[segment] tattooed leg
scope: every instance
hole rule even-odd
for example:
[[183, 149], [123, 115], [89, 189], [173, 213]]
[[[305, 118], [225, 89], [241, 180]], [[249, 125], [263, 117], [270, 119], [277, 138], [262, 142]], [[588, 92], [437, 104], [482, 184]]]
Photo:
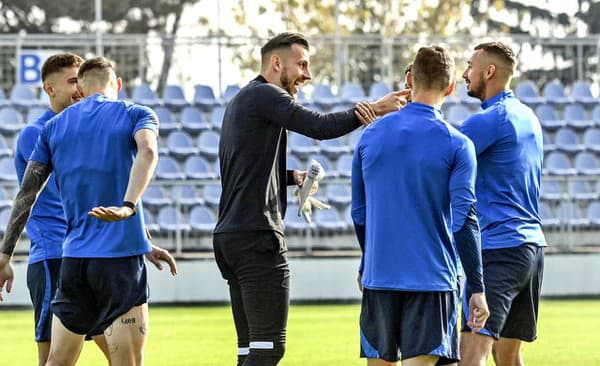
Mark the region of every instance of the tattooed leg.
[[148, 327], [148, 311], [147, 304], [143, 305], [134, 307], [124, 314], [117, 318], [109, 328], [105, 331], [105, 335], [111, 356], [111, 366], [131, 365], [143, 366], [143, 353]]

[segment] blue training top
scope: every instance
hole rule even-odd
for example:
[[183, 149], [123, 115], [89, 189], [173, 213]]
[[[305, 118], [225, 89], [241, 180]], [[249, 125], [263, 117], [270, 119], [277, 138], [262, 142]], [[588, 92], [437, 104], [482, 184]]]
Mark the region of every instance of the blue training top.
[[475, 151], [472, 143], [463, 135], [444, 121], [441, 111], [429, 105], [412, 102], [400, 111], [389, 114], [367, 127], [356, 147], [352, 171], [352, 217], [357, 224], [366, 226], [364, 257], [363, 286], [372, 289], [415, 291], [448, 291], [456, 289], [458, 256], [452, 233], [463, 228], [465, 218], [475, 201], [474, 190], [476, 167]]
[[[54, 259], [62, 257], [62, 245], [67, 229], [67, 223], [65, 219], [55, 175], [51, 174], [46, 186], [40, 194], [33, 208], [29, 220], [25, 226], [31, 242], [29, 253], [29, 263], [34, 263], [49, 259]], [[20, 185], [29, 159], [43, 127], [48, 120], [56, 115], [49, 107], [43, 115], [33, 122], [24, 127], [17, 139], [14, 161]]]
[[546, 245], [538, 210], [538, 204], [543, 156], [542, 128], [533, 111], [515, 98], [512, 91], [505, 90], [482, 103], [483, 111], [475, 114], [466, 120], [459, 130], [469, 137], [474, 143], [477, 155], [478, 165], [476, 185], [477, 205], [482, 236], [482, 249], [496, 249], [514, 247], [527, 243], [532, 243], [542, 247]]
[[102, 257], [106, 258], [138, 255], [149, 252], [151, 248], [150, 243], [145, 234], [142, 208], [139, 202], [137, 206], [137, 215], [118, 222], [103, 222], [87, 214], [95, 206], [121, 206], [124, 198], [137, 148], [134, 138], [135, 133], [141, 129], [150, 129], [158, 135], [158, 118], [150, 108], [121, 101], [113, 100], [99, 94], [95, 94], [69, 107], [48, 122], [43, 129], [30, 159], [46, 165], [51, 165], [60, 189], [60, 194], [69, 228], [63, 247], [63, 257]]

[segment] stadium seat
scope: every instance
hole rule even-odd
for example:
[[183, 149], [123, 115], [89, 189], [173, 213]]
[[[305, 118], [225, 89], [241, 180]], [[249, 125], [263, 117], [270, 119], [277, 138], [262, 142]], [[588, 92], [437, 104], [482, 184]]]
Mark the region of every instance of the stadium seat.
[[553, 140], [550, 136], [549, 132], [545, 129], [542, 130], [543, 138], [543, 146], [544, 152], [550, 152], [556, 150], [556, 146], [553, 142]]
[[0, 109], [0, 133], [5, 134], [13, 134], [21, 130], [25, 126], [22, 115], [14, 108], [10, 107], [5, 107]]
[[172, 112], [168, 108], [162, 107], [154, 107], [153, 109], [156, 113], [159, 120], [159, 133], [162, 135], [168, 134], [172, 132], [180, 129], [181, 127], [179, 123], [175, 122]]
[[202, 113], [198, 108], [194, 107], [185, 107], [181, 112], [179, 118], [183, 129], [191, 133], [196, 133], [211, 129], [211, 123], [205, 119]]
[[570, 104], [565, 107], [564, 116], [567, 126], [576, 129], [584, 129], [589, 128], [594, 126], [594, 121], [590, 119], [586, 118], [585, 111], [581, 104]]
[[158, 185], [150, 184], [145, 191], [143, 195], [142, 201], [145, 207], [155, 210], [172, 204], [172, 200], [164, 194], [162, 188]]
[[216, 217], [212, 210], [204, 206], [196, 206], [191, 210], [190, 215], [190, 221], [189, 225], [192, 233], [200, 234], [205, 235], [212, 235], [213, 232], [216, 225]]
[[463, 104], [456, 104], [452, 105], [448, 108], [447, 115], [447, 121], [454, 126], [461, 126], [464, 121], [470, 117], [471, 113], [467, 107]]
[[158, 225], [155, 221], [153, 216], [148, 210], [144, 209], [143, 211], [144, 223], [145, 226], [149, 231], [152, 235], [158, 234], [160, 230]]
[[340, 178], [351, 178], [352, 171], [352, 167], [353, 155], [351, 154], [345, 154], [340, 156], [337, 162], [337, 170]]
[[581, 211], [579, 207], [576, 203], [570, 202], [564, 202], [559, 205], [559, 217], [563, 223], [568, 223], [572, 228], [577, 229], [584, 229], [590, 226], [590, 220], [586, 215], [582, 215]]
[[550, 181], [542, 180], [540, 187], [540, 198], [545, 201], [558, 201], [562, 200], [563, 196], [563, 191], [560, 182], [556, 181]]
[[203, 180], [216, 179], [217, 175], [211, 170], [209, 162], [204, 158], [200, 156], [190, 156], [185, 162], [184, 166], [184, 170], [185, 174], [188, 179], [198, 179]]
[[13, 159], [9, 157], [0, 158], [0, 181], [4, 181], [17, 182], [17, 174], [14, 165]]
[[158, 214], [157, 221], [159, 228], [160, 232], [165, 234], [169, 233], [173, 233], [177, 231], [181, 231], [183, 233], [187, 233], [190, 229], [188, 224], [184, 222], [183, 215], [176, 208], [168, 206], [161, 208]]
[[176, 160], [169, 156], [161, 156], [158, 163], [155, 173], [156, 179], [163, 180], [181, 180], [185, 179], [185, 174], [181, 170]]
[[7, 99], [3, 89], [1, 87], [0, 89], [0, 107], [8, 106], [10, 105], [10, 101]]
[[583, 145], [584, 143], [586, 149], [597, 153], [600, 152], [600, 129], [596, 128], [591, 128], [593, 129], [588, 129], [584, 132], [583, 137]]
[[309, 107], [311, 104], [311, 102], [304, 91], [303, 92], [302, 88], [298, 88], [298, 93], [296, 97], [296, 101], [297, 103], [303, 105], [301, 106]]
[[348, 225], [349, 231], [353, 231], [351, 232], [354, 233], [354, 222], [352, 216], [352, 207], [353, 206], [349, 205], [344, 209], [344, 219], [347, 225]]
[[458, 97], [461, 103], [464, 104], [472, 106], [480, 106], [482, 102], [478, 99], [470, 96], [469, 97], [467, 87], [465, 83], [461, 83], [460, 85], [457, 85], [458, 93]]
[[211, 116], [211, 124], [213, 129], [217, 130], [221, 130], [222, 125], [225, 111], [225, 107], [219, 106], [218, 106], [213, 109]]
[[594, 153], [588, 152], [580, 152], [575, 158], [575, 168], [579, 174], [585, 175], [589, 175], [593, 176], [600, 175], [600, 164]]
[[4, 234], [6, 231], [7, 225], [8, 223], [11, 210], [12, 209], [5, 209], [0, 212], [0, 234]]
[[326, 195], [328, 202], [334, 205], [339, 206], [345, 206], [351, 203], [352, 199], [351, 190], [350, 184], [342, 184], [335, 183], [331, 184], [327, 184], [325, 188], [326, 188]]
[[373, 101], [378, 99], [386, 95], [391, 92], [391, 90], [388, 85], [382, 82], [376, 82], [372, 84], [371, 85], [369, 89], [369, 100]]
[[135, 103], [144, 105], [148, 106], [152, 108], [160, 106], [162, 103], [160, 99], [156, 96], [155, 92], [151, 89], [149, 85], [145, 83], [142, 83], [134, 88], [132, 94], [132, 101]]
[[571, 180], [569, 183], [569, 193], [575, 200], [584, 201], [591, 201], [599, 199], [599, 192], [593, 190], [590, 186], [589, 182], [580, 180]]
[[305, 136], [298, 133], [291, 133], [291, 131], [288, 135], [289, 146], [292, 153], [299, 157], [303, 159], [312, 154], [320, 152], [319, 146], [316, 140]]
[[600, 105], [598, 105], [593, 109], [592, 114], [592, 119], [594, 120], [596, 127], [600, 127]]
[[198, 136], [197, 143], [198, 148], [200, 153], [212, 161], [218, 157], [219, 141], [220, 135], [213, 131], [204, 131]]
[[348, 145], [351, 149], [353, 152], [361, 137], [365, 129], [364, 127], [360, 127], [352, 131], [348, 136]]
[[349, 104], [353, 105], [359, 102], [366, 100], [366, 96], [364, 90], [360, 85], [353, 83], [348, 82], [343, 85], [340, 92], [340, 98], [342, 103]]
[[[6, 140], [3, 135], [0, 135], [0, 157], [9, 156], [13, 155], [12, 154], [12, 150], [7, 143]], [[12, 145], [15, 146], [16, 148], [16, 145]]]
[[590, 86], [587, 82], [583, 81], [578, 81], [573, 84], [572, 89], [571, 96], [576, 103], [580, 103], [587, 106], [591, 106], [596, 105], [600, 103], [600, 99], [594, 97], [591, 92]]
[[517, 85], [515, 89], [515, 96], [521, 101], [531, 107], [534, 107], [540, 104], [545, 103], [545, 98], [539, 96], [536, 85], [532, 81], [528, 80], [524, 80]]
[[181, 131], [174, 131], [169, 134], [167, 141], [167, 147], [169, 150], [170, 155], [179, 158], [186, 158], [190, 156], [198, 154], [199, 150], [195, 147], [191, 137], [185, 132]]
[[284, 219], [285, 228], [285, 232], [287, 233], [302, 234], [307, 232], [307, 230], [314, 228], [314, 224], [307, 223], [305, 219], [297, 214], [298, 210], [298, 205], [292, 204], [288, 205]]
[[313, 89], [312, 98], [314, 104], [325, 110], [329, 110], [334, 106], [340, 103], [340, 99], [335, 96], [332, 91], [330, 86], [325, 84], [316, 84]]
[[343, 137], [339, 137], [333, 139], [323, 140], [319, 142], [320, 149], [322, 153], [329, 157], [334, 159], [343, 154], [351, 151], [349, 146], [345, 144]]
[[124, 85], [119, 91], [117, 96], [118, 100], [129, 100], [129, 96], [125, 87]]
[[329, 158], [321, 154], [314, 154], [310, 156], [309, 156], [307, 160], [308, 160], [309, 164], [313, 159], [320, 163], [326, 173], [326, 176], [330, 178], [337, 178], [339, 175], [338, 171], [334, 169], [334, 167]]
[[213, 172], [215, 173], [216, 177], [216, 178], [220, 179], [221, 175], [220, 174], [220, 163], [218, 157], [213, 163]]
[[176, 185], [171, 188], [171, 197], [174, 203], [181, 205], [185, 209], [190, 209], [191, 207], [203, 205], [205, 203], [203, 198], [197, 194], [196, 190], [194, 186], [189, 184], [183, 185]]
[[223, 93], [222, 98], [225, 103], [229, 103], [241, 89], [239, 86], [235, 85], [228, 85]]
[[543, 95], [549, 103], [553, 104], [562, 105], [570, 103], [574, 100], [566, 96], [565, 90], [563, 84], [557, 80], [553, 81], [549, 82], [544, 86], [543, 91]]
[[6, 189], [0, 188], [0, 210], [3, 209], [11, 207], [13, 203], [13, 197], [8, 195], [5, 190]]
[[552, 130], [558, 129], [566, 126], [566, 122], [558, 117], [557, 113], [554, 107], [548, 104], [542, 104], [535, 109], [535, 113], [539, 120], [541, 124], [545, 129]]
[[583, 144], [579, 143], [577, 134], [570, 128], [561, 128], [556, 132], [555, 137], [555, 143], [557, 151], [562, 151], [568, 153], [574, 153], [579, 152], [585, 149], [585, 147]]
[[308, 169], [300, 161], [296, 156], [292, 155], [288, 155], [286, 158], [286, 164], [287, 170], [300, 170], [302, 171]]
[[27, 110], [25, 123], [30, 123], [35, 121], [40, 117], [46, 112], [47, 108], [41, 107], [33, 107]]
[[539, 209], [539, 214], [542, 221], [542, 225], [544, 229], [553, 230], [557, 230], [560, 226], [560, 219], [546, 203], [540, 202], [538, 207]]
[[590, 223], [595, 229], [600, 228], [600, 201], [595, 201], [597, 202], [593, 202], [588, 206], [587, 211], [587, 217], [590, 221]]
[[330, 209], [322, 210], [316, 209], [318, 210], [314, 211], [312, 217], [318, 231], [324, 233], [343, 233], [347, 229], [347, 225], [345, 221], [341, 219], [339, 214], [337, 210], [333, 208]]
[[218, 208], [221, 194], [222, 192], [222, 188], [221, 184], [206, 184], [203, 189], [203, 196], [205, 201], [207, 205], [211, 207]]
[[46, 107], [46, 108], [50, 106], [50, 99], [47, 93], [42, 90], [40, 91], [40, 95], [38, 99], [38, 105], [41, 107]]
[[11, 90], [10, 95], [10, 99], [12, 104], [17, 107], [22, 108], [29, 108], [39, 106], [41, 106], [40, 102], [37, 98], [33, 89], [27, 85], [19, 84], [14, 84]]
[[191, 104], [186, 100], [182, 87], [178, 85], [166, 85], [163, 91], [163, 102], [167, 107], [177, 111]]
[[574, 175], [578, 172], [574, 169], [573, 169], [566, 155], [560, 152], [553, 152], [548, 154], [544, 161], [545, 166], [544, 171], [552, 175]]
[[205, 110], [211, 110], [216, 106], [221, 105], [221, 102], [216, 98], [213, 90], [211, 86], [205, 85], [199, 85], [201, 84], [195, 86], [195, 92], [194, 97], [193, 104]]

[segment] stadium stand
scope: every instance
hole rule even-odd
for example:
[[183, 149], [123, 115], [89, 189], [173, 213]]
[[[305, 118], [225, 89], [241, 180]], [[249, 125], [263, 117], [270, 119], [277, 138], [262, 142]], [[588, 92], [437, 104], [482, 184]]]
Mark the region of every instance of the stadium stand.
[[217, 174], [211, 170], [209, 162], [204, 158], [200, 156], [189, 156], [185, 162], [184, 167], [184, 172], [188, 180], [209, 180], [217, 178]]
[[131, 100], [136, 103], [148, 106], [152, 108], [160, 106], [162, 102], [157, 96], [155, 92], [151, 89], [149, 85], [145, 83], [142, 83], [134, 88], [132, 94]]
[[186, 99], [182, 88], [178, 85], [168, 85], [164, 87], [162, 98], [165, 106], [171, 109], [175, 110], [179, 110], [190, 105], [190, 104]]
[[11, 135], [16, 133], [20, 131], [24, 126], [23, 118], [20, 112], [16, 109], [12, 107], [5, 107], [0, 109], [0, 133], [7, 135]]
[[537, 89], [535, 85], [532, 81], [528, 80], [524, 80], [517, 84], [515, 91], [515, 96], [522, 101], [530, 106], [534, 107], [540, 104], [545, 103], [545, 98], [539, 96]]
[[313, 103], [324, 110], [329, 110], [333, 107], [341, 102], [339, 98], [334, 95], [332, 91], [330, 86], [325, 84], [316, 84], [313, 91], [312, 95], [312, 99]]
[[38, 106], [41, 106], [39, 101], [36, 96], [35, 92], [29, 86], [21, 84], [14, 84], [10, 92], [10, 100], [12, 104], [16, 107], [20, 108], [25, 109]]
[[573, 102], [571, 98], [567, 96], [563, 85], [559, 80], [555, 80], [546, 84], [543, 89], [543, 96], [549, 103], [557, 105], [562, 105]]
[[199, 109], [195, 107], [185, 107], [181, 112], [180, 116], [180, 120], [183, 129], [191, 133], [196, 133], [208, 130], [212, 128], [212, 123], [207, 120]]
[[360, 85], [353, 83], [345, 83], [341, 89], [340, 95], [341, 103], [353, 105], [354, 104], [365, 100], [366, 96], [364, 91]]
[[215, 96], [215, 94], [211, 86], [205, 85], [200, 84], [195, 86], [195, 90], [193, 102], [194, 105], [198, 106], [204, 110], [208, 110], [208, 111], [212, 110], [216, 106], [221, 105], [221, 103]]
[[225, 103], [229, 103], [234, 96], [239, 92], [241, 88], [239, 86], [235, 85], [228, 85], [222, 95], [222, 99]]

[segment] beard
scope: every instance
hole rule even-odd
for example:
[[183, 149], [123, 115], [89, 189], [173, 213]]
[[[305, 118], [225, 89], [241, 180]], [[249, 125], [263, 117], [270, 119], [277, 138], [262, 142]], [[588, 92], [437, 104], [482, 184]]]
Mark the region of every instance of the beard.
[[468, 83], [467, 94], [472, 97], [479, 99], [483, 101], [485, 88], [485, 83], [484, 78], [482, 73], [480, 76], [479, 74], [479, 82], [476, 87], [470, 82]]
[[295, 81], [291, 81], [287, 73], [287, 69], [284, 67], [281, 74], [280, 78], [280, 82], [282, 86], [282, 88], [288, 92], [288, 93], [294, 97], [297, 95], [297, 90], [294, 86]]

